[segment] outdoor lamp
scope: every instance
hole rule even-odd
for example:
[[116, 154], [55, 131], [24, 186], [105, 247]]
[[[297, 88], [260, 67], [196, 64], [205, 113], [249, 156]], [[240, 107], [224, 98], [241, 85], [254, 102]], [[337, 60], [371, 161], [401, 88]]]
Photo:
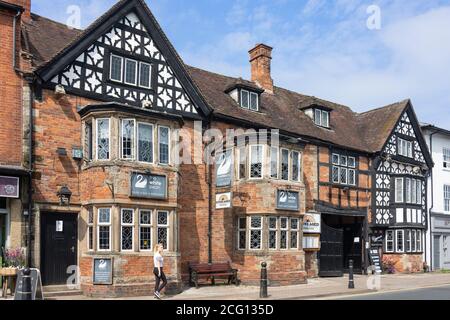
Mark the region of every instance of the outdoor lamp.
[[62, 187], [61, 187], [57, 194], [60, 200], [60, 205], [68, 205], [70, 204], [70, 200], [72, 193], [69, 188], [65, 185]]

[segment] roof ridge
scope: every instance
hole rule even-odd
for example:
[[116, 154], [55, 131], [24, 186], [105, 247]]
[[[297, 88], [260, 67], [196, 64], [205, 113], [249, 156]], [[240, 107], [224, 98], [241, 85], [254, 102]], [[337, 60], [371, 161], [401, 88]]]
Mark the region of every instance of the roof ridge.
[[358, 114], [360, 116], [361, 116], [374, 112], [380, 111], [384, 109], [390, 108], [401, 104], [410, 102], [410, 99], [405, 99], [403, 100], [389, 104], [390, 105], [387, 105], [366, 111]]

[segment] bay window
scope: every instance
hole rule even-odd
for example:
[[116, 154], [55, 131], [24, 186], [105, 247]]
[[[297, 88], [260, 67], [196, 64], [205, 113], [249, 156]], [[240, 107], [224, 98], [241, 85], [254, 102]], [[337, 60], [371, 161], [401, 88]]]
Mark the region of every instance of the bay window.
[[422, 236], [422, 230], [412, 229], [399, 229], [395, 230], [387, 230], [385, 240], [385, 253], [404, 253], [408, 254], [421, 253], [423, 249]]
[[134, 210], [132, 209], [122, 209], [121, 212], [121, 251], [133, 251], [134, 239]]
[[97, 236], [98, 242], [98, 251], [111, 251], [111, 208], [102, 208], [98, 210], [98, 226], [97, 230], [98, 230]]
[[109, 160], [110, 156], [110, 119], [97, 119], [96, 124], [96, 134], [97, 138], [96, 140], [97, 144], [96, 149], [97, 160]]
[[411, 178], [407, 177], [403, 178], [397, 177], [395, 180], [395, 203], [402, 203], [418, 205], [422, 204], [422, 196], [423, 181], [419, 179]]

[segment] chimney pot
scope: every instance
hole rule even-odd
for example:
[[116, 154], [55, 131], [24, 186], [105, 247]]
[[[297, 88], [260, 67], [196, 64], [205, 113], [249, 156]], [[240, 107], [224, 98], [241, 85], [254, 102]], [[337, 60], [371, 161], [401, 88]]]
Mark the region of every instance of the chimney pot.
[[255, 82], [267, 92], [269, 93], [273, 93], [273, 80], [271, 76], [271, 68], [272, 52], [273, 48], [267, 45], [263, 44], [259, 44], [249, 51], [250, 56], [251, 70], [251, 81]]

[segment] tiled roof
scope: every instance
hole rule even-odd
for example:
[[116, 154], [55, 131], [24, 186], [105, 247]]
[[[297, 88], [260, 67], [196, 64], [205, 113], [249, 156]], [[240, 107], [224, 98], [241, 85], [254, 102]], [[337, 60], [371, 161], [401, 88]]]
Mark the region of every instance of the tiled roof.
[[[270, 128], [277, 128], [287, 133], [331, 143], [341, 147], [348, 148], [370, 153], [380, 151], [409, 102], [408, 100], [360, 114], [354, 112], [348, 107], [281, 88], [275, 86], [273, 94], [263, 93], [259, 112], [253, 112], [239, 108], [236, 103], [225, 91], [231, 87], [238, 84], [254, 87], [255, 83], [238, 78], [234, 78], [210, 72], [193, 67], [185, 66], [188, 72], [206, 101], [213, 110], [216, 116], [239, 120]], [[34, 56], [34, 67], [39, 68], [63, 53], [74, 43], [91, 30], [95, 28], [107, 15], [106, 13], [85, 30], [70, 29], [65, 25], [32, 13], [32, 20], [23, 24], [28, 40], [24, 48], [29, 47], [29, 53]], [[317, 127], [313, 122], [301, 109], [314, 104], [323, 106], [332, 110], [331, 115], [331, 129]], [[120, 0], [109, 12], [127, 0]]]

